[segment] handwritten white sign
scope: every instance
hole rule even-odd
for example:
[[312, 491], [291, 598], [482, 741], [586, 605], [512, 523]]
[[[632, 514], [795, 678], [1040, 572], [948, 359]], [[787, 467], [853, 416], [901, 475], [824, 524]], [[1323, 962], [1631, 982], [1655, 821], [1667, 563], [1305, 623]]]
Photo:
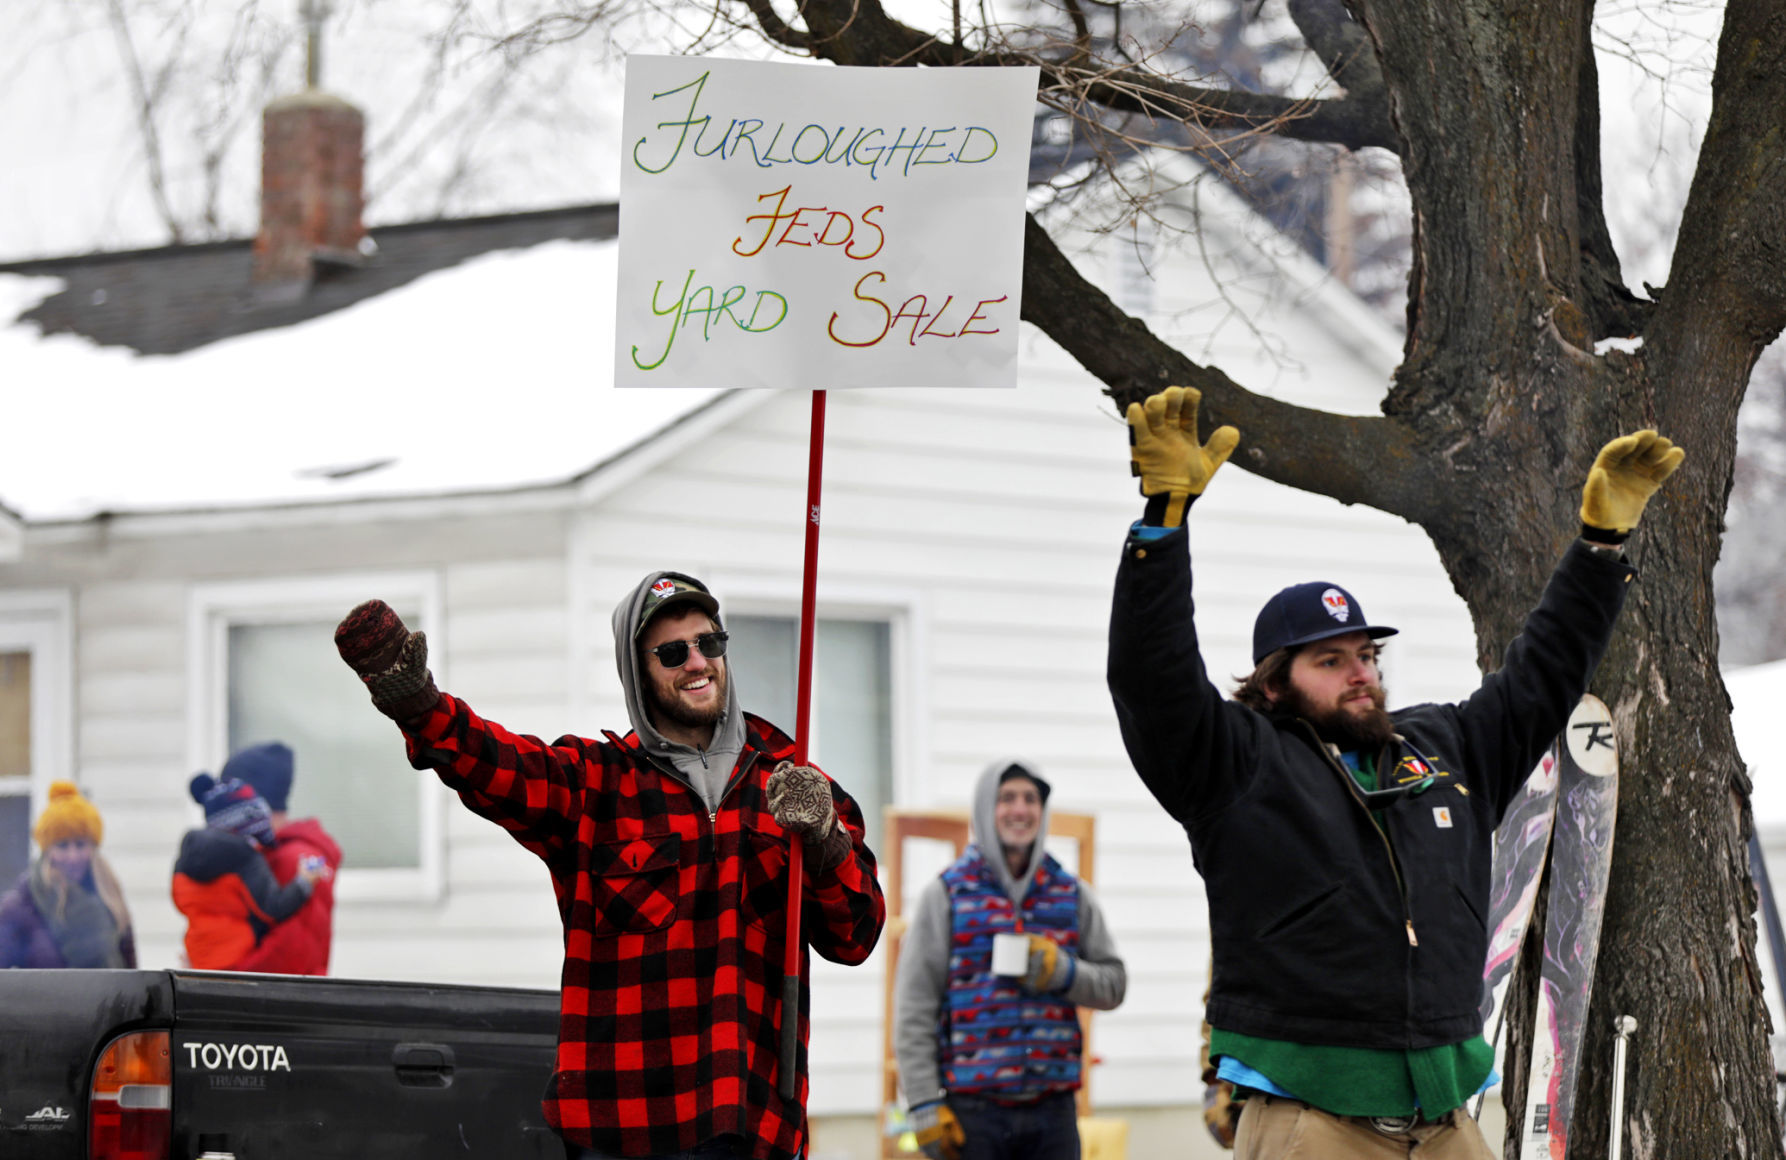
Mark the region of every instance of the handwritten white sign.
[[765, 387], [819, 389], [867, 386], [1013, 386], [1016, 377], [1026, 183], [1038, 71], [1033, 68], [939, 69], [852, 68], [635, 55], [626, 61], [615, 380], [619, 386]]

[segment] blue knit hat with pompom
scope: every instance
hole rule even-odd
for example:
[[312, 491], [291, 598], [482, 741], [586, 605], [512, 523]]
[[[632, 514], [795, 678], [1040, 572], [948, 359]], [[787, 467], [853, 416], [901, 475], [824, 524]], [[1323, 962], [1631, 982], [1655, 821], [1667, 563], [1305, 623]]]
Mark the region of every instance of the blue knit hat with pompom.
[[204, 808], [207, 827], [223, 830], [249, 838], [261, 846], [271, 846], [274, 834], [270, 810], [266, 800], [245, 782], [231, 778], [218, 779], [207, 773], [198, 773], [189, 784], [190, 796]]

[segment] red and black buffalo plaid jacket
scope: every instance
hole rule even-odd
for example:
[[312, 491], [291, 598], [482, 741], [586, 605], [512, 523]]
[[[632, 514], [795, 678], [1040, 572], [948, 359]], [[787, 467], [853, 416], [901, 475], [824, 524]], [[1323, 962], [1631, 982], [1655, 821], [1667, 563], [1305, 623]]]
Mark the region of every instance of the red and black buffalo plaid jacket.
[[[568, 1141], [625, 1157], [686, 1151], [713, 1137], [735, 1133], [753, 1160], [789, 1160], [801, 1151], [805, 1135], [809, 991], [800, 987], [797, 1099], [785, 1103], [778, 1092], [778, 1042], [789, 838], [768, 811], [764, 784], [777, 763], [792, 756], [792, 741], [766, 722], [746, 714], [747, 738], [717, 811], [711, 815], [697, 792], [648, 761], [634, 733], [595, 740], [566, 736], [551, 745], [480, 719], [465, 703], [444, 693], [433, 710], [403, 727], [412, 765], [432, 769], [475, 812], [501, 825], [550, 868], [565, 934], [557, 1066], [542, 1103], [546, 1121]], [[801, 930], [807, 946], [829, 960], [852, 965], [867, 959], [881, 932], [886, 910], [857, 804], [833, 782], [833, 801], [853, 840], [853, 854], [830, 872], [806, 876]]]

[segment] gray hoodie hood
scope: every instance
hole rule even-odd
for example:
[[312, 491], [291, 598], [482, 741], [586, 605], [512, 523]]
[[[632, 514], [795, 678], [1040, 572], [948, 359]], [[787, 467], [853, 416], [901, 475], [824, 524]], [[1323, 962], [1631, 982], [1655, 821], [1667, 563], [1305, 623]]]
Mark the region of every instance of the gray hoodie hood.
[[[1015, 903], [1021, 903], [1034, 879], [1034, 873], [1044, 854], [1044, 844], [1048, 830], [1050, 785], [1028, 763], [1012, 759], [1000, 759], [988, 765], [979, 776], [972, 799], [971, 840], [981, 850], [987, 862], [994, 867], [1006, 894]], [[1013, 876], [1004, 858], [1003, 847], [996, 832], [995, 813], [999, 787], [1007, 771], [1014, 771], [1035, 782], [1043, 798], [1036, 841], [1032, 844], [1021, 875]]]
[[[644, 752], [658, 767], [674, 773], [700, 793], [710, 811], [716, 808], [745, 742], [745, 725], [731, 666], [726, 666], [727, 701], [706, 752], [664, 738], [652, 723], [646, 705], [647, 682], [641, 671], [641, 659], [635, 640], [643, 615], [647, 594], [654, 583], [665, 576], [706, 587], [697, 580], [679, 572], [659, 571], [646, 575], [612, 613], [616, 661], [631, 726], [638, 735]], [[717, 626], [722, 627], [717, 614], [712, 615]]]

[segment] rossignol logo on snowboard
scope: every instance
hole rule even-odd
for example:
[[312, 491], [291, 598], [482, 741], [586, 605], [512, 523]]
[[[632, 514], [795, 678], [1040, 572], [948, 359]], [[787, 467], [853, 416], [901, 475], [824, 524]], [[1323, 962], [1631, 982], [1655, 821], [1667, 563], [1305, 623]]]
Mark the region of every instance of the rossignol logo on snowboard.
[[1584, 772], [1594, 777], [1604, 777], [1616, 772], [1618, 759], [1616, 740], [1613, 724], [1602, 703], [1585, 698], [1572, 714], [1565, 731], [1566, 743], [1569, 755]]

